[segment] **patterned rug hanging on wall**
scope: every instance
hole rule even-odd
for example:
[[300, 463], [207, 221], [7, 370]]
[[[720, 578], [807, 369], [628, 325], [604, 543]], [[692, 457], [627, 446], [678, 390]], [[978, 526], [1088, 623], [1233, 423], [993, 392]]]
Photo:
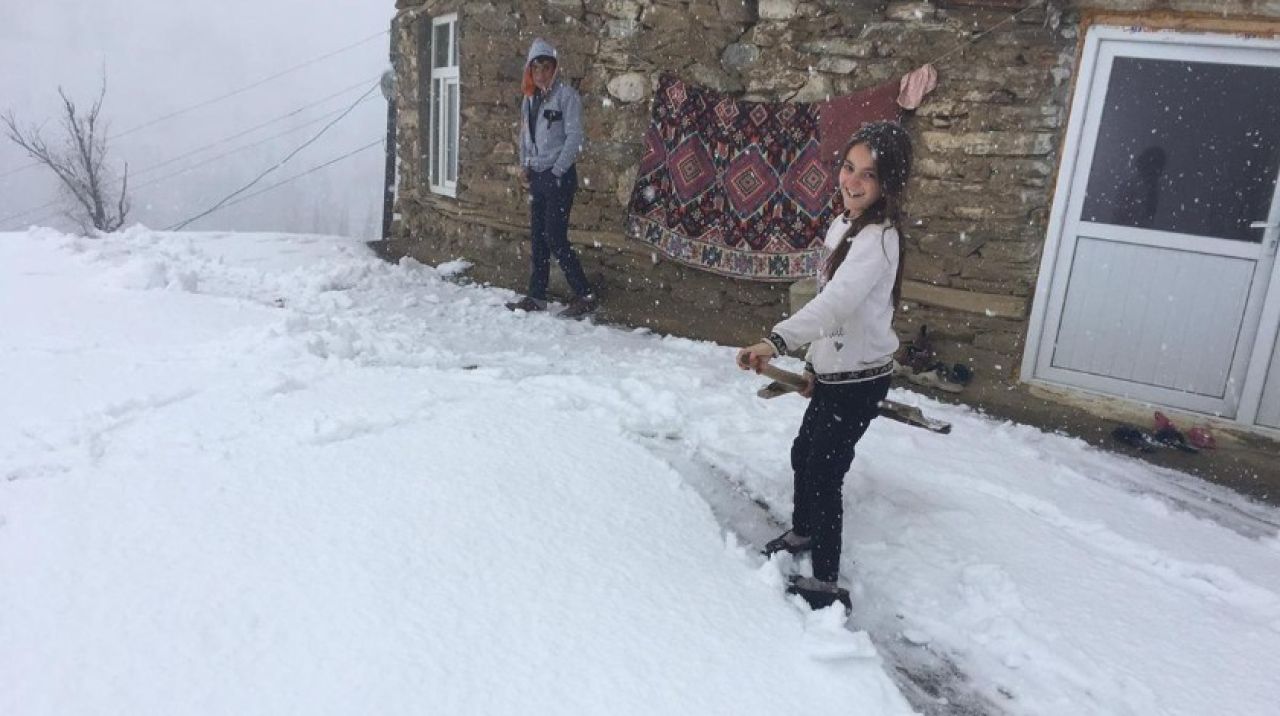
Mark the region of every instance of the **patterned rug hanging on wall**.
[[835, 193], [835, 162], [850, 134], [865, 122], [900, 118], [898, 81], [820, 103], [765, 103], [744, 101], [664, 74], [654, 99], [650, 125], [644, 136], [644, 150], [628, 209], [627, 236], [651, 244], [672, 260], [720, 274], [754, 280], [791, 281], [817, 274], [823, 237], [839, 206]]

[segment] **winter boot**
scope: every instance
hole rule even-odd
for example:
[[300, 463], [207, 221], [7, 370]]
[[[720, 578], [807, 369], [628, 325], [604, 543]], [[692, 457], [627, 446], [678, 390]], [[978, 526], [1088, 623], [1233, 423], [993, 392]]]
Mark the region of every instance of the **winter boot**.
[[791, 581], [786, 593], [797, 595], [803, 598], [810, 607], [815, 610], [826, 608], [838, 602], [844, 607], [846, 613], [852, 611], [852, 605], [849, 593], [846, 589], [841, 588], [834, 582], [826, 582], [812, 577], [796, 576]]
[[791, 554], [797, 554], [810, 550], [812, 538], [799, 535], [792, 530], [788, 530], [778, 537], [768, 542], [762, 551], [766, 557], [781, 551], [785, 551]]
[[547, 306], [547, 301], [536, 299], [526, 296], [515, 302], [509, 302], [505, 304], [507, 309], [513, 311], [537, 312], [546, 310]]
[[588, 294], [574, 298], [567, 307], [558, 314], [561, 318], [578, 319], [583, 318], [596, 310], [598, 306], [598, 300], [594, 294]]

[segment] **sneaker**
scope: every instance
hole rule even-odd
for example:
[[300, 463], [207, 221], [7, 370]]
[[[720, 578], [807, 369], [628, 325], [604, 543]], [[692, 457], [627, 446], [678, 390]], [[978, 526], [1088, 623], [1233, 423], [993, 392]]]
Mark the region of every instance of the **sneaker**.
[[781, 551], [785, 551], [791, 554], [797, 554], [810, 550], [812, 538], [798, 535], [793, 530], [788, 530], [778, 537], [768, 542], [762, 551], [766, 557]]
[[847, 613], [852, 611], [851, 597], [848, 591], [840, 587], [834, 582], [822, 581], [812, 577], [802, 577], [792, 579], [786, 593], [800, 596], [814, 610], [823, 609], [839, 602], [844, 608]]
[[919, 330], [917, 336], [903, 345], [895, 357], [897, 361], [905, 369], [904, 374], [909, 375], [927, 371], [935, 362], [935, 352], [932, 346], [932, 341], [927, 332], [927, 325], [922, 325]]
[[1183, 433], [1173, 426], [1170, 426], [1157, 430], [1153, 435], [1154, 440], [1164, 446], [1175, 448], [1181, 451], [1194, 454], [1199, 452], [1199, 448], [1189, 443]]
[[1143, 452], [1152, 452], [1156, 444], [1153, 438], [1140, 429], [1135, 426], [1127, 424], [1123, 424], [1116, 427], [1111, 434], [1112, 438], [1119, 442], [1128, 446], [1136, 448]]
[[596, 310], [598, 306], [598, 301], [594, 294], [588, 294], [574, 298], [565, 309], [561, 311], [558, 315], [563, 318], [578, 319], [587, 316]]
[[509, 310], [516, 311], [534, 312], [547, 310], [547, 301], [536, 299], [526, 296], [518, 301], [505, 303], [505, 307]]
[[1160, 411], [1154, 411], [1153, 420], [1155, 431], [1153, 436], [1156, 442], [1190, 453], [1198, 453], [1203, 446], [1195, 444], [1198, 440], [1190, 440], [1178, 428], [1173, 421]]
[[954, 363], [948, 371], [948, 380], [956, 385], [966, 386], [972, 381], [973, 375], [972, 369], [965, 365], [960, 363]]
[[923, 387], [935, 389], [950, 393], [958, 393], [963, 391], [964, 385], [952, 381], [949, 375], [949, 369], [940, 364], [927, 370], [908, 375], [908, 380], [912, 383]]

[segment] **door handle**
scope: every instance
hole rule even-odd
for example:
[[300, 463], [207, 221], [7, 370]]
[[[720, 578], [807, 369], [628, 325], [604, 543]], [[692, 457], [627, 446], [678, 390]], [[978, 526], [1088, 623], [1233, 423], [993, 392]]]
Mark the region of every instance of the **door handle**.
[[1276, 228], [1280, 228], [1280, 224], [1263, 221], [1255, 221], [1250, 223], [1249, 228], [1254, 229], [1262, 229], [1271, 233], [1271, 238], [1265, 243], [1265, 250], [1272, 254], [1276, 254], [1277, 245], [1280, 244], [1280, 232], [1274, 231]]

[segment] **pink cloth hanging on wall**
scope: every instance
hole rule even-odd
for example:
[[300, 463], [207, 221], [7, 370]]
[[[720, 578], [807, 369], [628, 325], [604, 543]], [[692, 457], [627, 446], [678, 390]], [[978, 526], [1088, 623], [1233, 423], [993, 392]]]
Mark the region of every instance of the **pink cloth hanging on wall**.
[[902, 77], [899, 84], [899, 93], [896, 101], [899, 106], [907, 110], [914, 110], [922, 104], [924, 97], [935, 89], [937, 85], [937, 72], [931, 64], [926, 64]]

